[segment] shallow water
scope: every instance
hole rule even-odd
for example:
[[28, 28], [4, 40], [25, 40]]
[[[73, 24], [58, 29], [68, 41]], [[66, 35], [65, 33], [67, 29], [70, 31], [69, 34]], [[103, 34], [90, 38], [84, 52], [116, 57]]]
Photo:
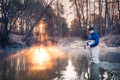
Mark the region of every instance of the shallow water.
[[[1, 52], [0, 55], [0, 80], [101, 80], [119, 80], [120, 78], [120, 74], [113, 73], [114, 72], [118, 70], [118, 73], [119, 73], [120, 68], [117, 69], [112, 72], [110, 72], [107, 68], [105, 69], [101, 67], [100, 69], [99, 65], [93, 64], [91, 64], [90, 65], [88, 56], [81, 54], [80, 55], [78, 51], [75, 51], [76, 55], [71, 54], [65, 53], [68, 54], [68, 57], [61, 59], [57, 58], [55, 61], [55, 65], [50, 69], [42, 70], [31, 71], [30, 69], [32, 65], [28, 62], [25, 55], [24, 54], [15, 56], [16, 57], [9, 57], [12, 55], [16, 55], [15, 52], [18, 52], [22, 49], [6, 49], [6, 50]], [[114, 57], [108, 57], [107, 56], [108, 60], [113, 60], [115, 63]], [[105, 55], [101, 60], [108, 61], [106, 60], [105, 59]], [[118, 60], [117, 63], [119, 63]], [[119, 56], [119, 53], [118, 54]]]
[[77, 78], [77, 72], [75, 71], [75, 67], [73, 65], [71, 60], [69, 58], [68, 63], [68, 64], [65, 68], [65, 70], [61, 71], [62, 77], [61, 75], [60, 79], [67, 80], [76, 80]]

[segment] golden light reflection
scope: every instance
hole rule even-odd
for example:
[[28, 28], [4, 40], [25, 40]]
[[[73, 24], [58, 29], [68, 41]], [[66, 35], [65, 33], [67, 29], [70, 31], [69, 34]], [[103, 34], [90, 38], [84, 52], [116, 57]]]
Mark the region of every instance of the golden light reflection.
[[47, 25], [43, 20], [41, 20], [38, 25], [34, 28], [34, 32], [40, 34], [41, 34], [45, 33], [45, 29]]
[[36, 55], [33, 56], [33, 60], [39, 64], [41, 65], [45, 63], [43, 62], [48, 62], [50, 59], [50, 57], [43, 48], [39, 48], [41, 49], [36, 49], [34, 53]]
[[45, 25], [42, 21], [42, 24], [41, 22], [39, 26], [40, 28], [40, 33], [45, 33]]
[[62, 58], [60, 59], [65, 58], [65, 56], [64, 52], [63, 52], [56, 47], [54, 46], [45, 47], [43, 46], [37, 46], [33, 47], [31, 49], [27, 50], [28, 52], [28, 57], [27, 55], [29, 63], [32, 65], [31, 70], [42, 70], [54, 68], [52, 67], [56, 65], [56, 59], [58, 58]]
[[36, 70], [43, 70], [55, 68], [53, 67], [57, 65], [56, 62], [57, 59], [65, 59], [67, 57], [65, 53], [55, 46], [46, 46], [48, 47], [44, 46], [34, 46], [25, 50], [23, 50], [19, 52], [8, 57], [7, 60], [11, 59], [15, 59], [19, 57], [24, 55], [24, 57], [26, 61], [25, 65], [26, 63], [27, 64], [26, 67], [27, 65], [28, 69], [33, 71]]

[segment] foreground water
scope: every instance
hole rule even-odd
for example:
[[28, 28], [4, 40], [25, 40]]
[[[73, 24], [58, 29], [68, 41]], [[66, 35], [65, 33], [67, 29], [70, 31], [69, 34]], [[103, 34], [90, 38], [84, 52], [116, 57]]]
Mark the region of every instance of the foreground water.
[[[104, 56], [100, 59], [106, 61], [99, 64], [91, 64], [90, 65], [88, 56], [84, 55], [85, 54], [80, 54], [79, 51], [74, 51], [70, 53], [72, 54], [66, 53], [68, 57], [62, 58], [57, 58], [54, 60], [54, 64], [56, 64], [50, 68], [43, 70], [31, 70], [32, 64], [26, 59], [26, 55], [22, 54], [21, 55], [17, 54], [14, 54], [15, 52], [20, 53], [18, 52], [22, 50], [19, 48], [9, 48], [5, 50], [0, 52], [0, 80], [101, 80], [119, 80], [120, 78], [120, 67], [118, 59], [116, 60], [114, 56], [119, 56], [119, 52], [118, 54], [116, 53], [113, 57], [113, 55], [111, 52], [112, 56], [110, 57], [107, 56], [107, 61], [105, 56]], [[9, 57], [12, 55], [14, 55], [14, 57]], [[110, 63], [107, 62], [109, 61]]]

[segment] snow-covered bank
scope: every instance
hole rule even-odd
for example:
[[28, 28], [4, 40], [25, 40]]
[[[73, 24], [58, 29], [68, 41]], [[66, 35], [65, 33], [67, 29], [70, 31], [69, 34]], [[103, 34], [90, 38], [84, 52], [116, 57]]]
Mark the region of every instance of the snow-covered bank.
[[[84, 49], [84, 45], [83, 47], [85, 41], [81, 40], [83, 39], [77, 38], [63, 38], [65, 39], [61, 39], [58, 43], [58, 47], [59, 47], [64, 50], [74, 50], [85, 51], [85, 52], [89, 50]], [[109, 42], [109, 45], [112, 45], [110, 46], [108, 46], [108, 42], [109, 40], [113, 42], [111, 39], [115, 40], [113, 39], [115, 38], [116, 40], [116, 37], [113, 38], [107, 37], [109, 38], [104, 37], [106, 38], [101, 38], [100, 41], [99, 48], [100, 46], [101, 54], [108, 52], [120, 52], [120, 46], [116, 45], [118, 46], [114, 46], [114, 43]], [[116, 42], [115, 44], [117, 44]]]
[[[116, 50], [120, 49], [120, 35], [111, 35], [113, 36], [109, 35], [108, 36], [102, 37], [100, 40], [100, 45], [99, 45], [102, 50], [105, 49], [116, 51]], [[55, 39], [57, 41], [57, 45], [62, 47], [65, 46], [63, 47], [76, 48], [74, 49], [81, 48], [84, 44], [84, 40], [80, 39], [82, 38], [74, 37], [70, 37], [72, 38], [66, 38], [56, 39], [58, 40]], [[24, 42], [23, 40], [25, 36], [21, 35], [11, 34], [9, 36], [9, 40], [8, 40], [11, 45], [16, 45], [17, 44], [21, 45], [26, 46], [25, 40]], [[37, 43], [35, 44], [37, 44], [39, 37], [40, 36], [35, 36], [30, 39], [26, 41], [29, 42], [33, 44]], [[52, 38], [54, 40], [54, 38], [50, 37], [49, 36], [50, 41]]]

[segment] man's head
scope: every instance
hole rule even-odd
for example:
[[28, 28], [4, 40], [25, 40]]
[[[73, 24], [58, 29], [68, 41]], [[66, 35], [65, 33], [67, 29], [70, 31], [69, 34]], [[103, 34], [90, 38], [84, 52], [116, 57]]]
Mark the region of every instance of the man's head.
[[90, 34], [94, 32], [94, 27], [89, 27], [89, 29], [88, 29]]

